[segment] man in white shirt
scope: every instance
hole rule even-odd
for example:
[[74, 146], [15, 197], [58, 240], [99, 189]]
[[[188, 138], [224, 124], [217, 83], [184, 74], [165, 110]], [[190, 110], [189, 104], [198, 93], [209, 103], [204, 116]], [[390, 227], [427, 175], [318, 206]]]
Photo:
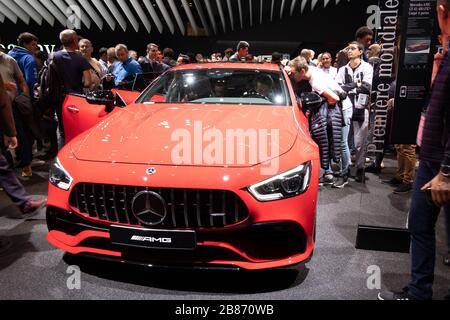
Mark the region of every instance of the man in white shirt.
[[[356, 159], [356, 165], [357, 171], [355, 181], [363, 183], [365, 179], [364, 174], [367, 140], [368, 136], [369, 120], [370, 95], [373, 79], [373, 67], [362, 59], [364, 51], [364, 46], [357, 42], [351, 42], [348, 47], [348, 55], [350, 62], [345, 66], [339, 69], [336, 80], [348, 94], [350, 98], [343, 102], [343, 110], [345, 123], [353, 124], [354, 142], [357, 150]], [[350, 162], [350, 151], [347, 145], [343, 154], [342, 168], [342, 172], [345, 180], [348, 175], [348, 165]], [[348, 141], [350, 125], [343, 127], [343, 140]], [[349, 114], [352, 109], [352, 115]]]
[[[308, 65], [307, 61], [304, 57], [300, 56], [289, 62], [287, 70], [290, 74], [290, 77], [297, 82], [304, 80], [308, 81], [312, 88], [312, 91], [327, 99], [328, 106], [332, 108], [336, 108], [335, 105], [341, 100], [339, 95], [343, 93], [343, 90], [335, 80], [328, 76], [320, 69], [316, 67]], [[333, 172], [330, 165], [325, 170], [324, 176], [320, 179], [320, 184], [334, 184], [334, 179]]]

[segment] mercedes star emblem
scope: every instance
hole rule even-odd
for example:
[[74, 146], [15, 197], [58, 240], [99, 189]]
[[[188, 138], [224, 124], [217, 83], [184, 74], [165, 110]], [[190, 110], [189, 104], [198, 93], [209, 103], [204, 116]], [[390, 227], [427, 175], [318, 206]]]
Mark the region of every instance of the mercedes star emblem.
[[150, 169], [149, 167], [146, 171], [147, 175], [152, 175], [156, 174], [156, 168], [152, 167]]
[[154, 226], [159, 224], [163, 222], [166, 217], [167, 213], [167, 208], [165, 200], [157, 193], [150, 191], [143, 191], [136, 194], [132, 201], [132, 211], [134, 215], [142, 224], [150, 226]]

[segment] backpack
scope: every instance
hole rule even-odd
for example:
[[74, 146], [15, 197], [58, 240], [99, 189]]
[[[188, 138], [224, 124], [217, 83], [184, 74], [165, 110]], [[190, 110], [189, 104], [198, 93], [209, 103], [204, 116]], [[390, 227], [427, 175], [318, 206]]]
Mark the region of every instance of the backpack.
[[53, 54], [51, 54], [48, 60], [39, 72], [37, 82], [34, 88], [34, 97], [37, 104], [42, 113], [49, 115], [50, 113], [54, 113], [56, 107], [61, 104], [64, 100], [66, 93], [64, 83], [61, 79], [58, 73], [58, 69], [56, 63], [53, 58]]

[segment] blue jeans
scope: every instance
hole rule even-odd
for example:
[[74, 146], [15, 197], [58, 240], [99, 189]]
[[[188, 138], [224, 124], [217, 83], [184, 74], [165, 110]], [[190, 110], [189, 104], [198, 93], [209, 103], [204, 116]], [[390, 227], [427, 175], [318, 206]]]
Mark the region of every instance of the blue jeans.
[[[435, 227], [441, 208], [427, 202], [425, 193], [421, 191], [422, 187], [436, 176], [440, 169], [440, 165], [421, 160], [414, 184], [410, 212], [409, 213], [409, 229], [411, 236], [411, 278], [408, 286], [410, 295], [417, 299], [424, 300], [431, 300], [433, 294], [432, 287], [434, 279], [435, 260], [436, 250]], [[450, 203], [443, 207], [448, 218], [450, 211]], [[447, 230], [450, 221], [446, 219]]]
[[[348, 140], [349, 135], [351, 126], [351, 121], [353, 114], [352, 108], [347, 108], [349, 109], [342, 110], [343, 118], [345, 125], [342, 129], [341, 153], [341, 160], [340, 165], [341, 169], [340, 176], [348, 175], [349, 171], [349, 166], [351, 158], [351, 154], [349, 145]], [[326, 171], [325, 169], [325, 174], [333, 174], [331, 163]]]
[[350, 148], [348, 143], [348, 139], [350, 131], [351, 125], [351, 120], [353, 115], [353, 111], [352, 108], [350, 108], [343, 110], [343, 117], [345, 125], [342, 129], [342, 149], [341, 172], [341, 176], [348, 175], [349, 171], [349, 166], [351, 159], [351, 155]]

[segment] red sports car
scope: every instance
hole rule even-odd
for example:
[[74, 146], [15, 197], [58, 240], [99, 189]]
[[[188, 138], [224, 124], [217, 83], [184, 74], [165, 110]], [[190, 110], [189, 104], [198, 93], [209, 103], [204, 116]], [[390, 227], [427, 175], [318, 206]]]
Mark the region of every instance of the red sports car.
[[[69, 253], [150, 266], [160, 266], [245, 269], [252, 270], [290, 266], [306, 261], [313, 254], [320, 163], [318, 148], [309, 135], [308, 122], [295, 95], [288, 76], [283, 69], [271, 64], [192, 64], [175, 68], [160, 76], [138, 97], [136, 93], [119, 91], [95, 92], [86, 96], [68, 95], [63, 107], [63, 114], [67, 144], [60, 152], [50, 171], [47, 216], [49, 243]], [[317, 103], [314, 96], [309, 96], [305, 103]]]

